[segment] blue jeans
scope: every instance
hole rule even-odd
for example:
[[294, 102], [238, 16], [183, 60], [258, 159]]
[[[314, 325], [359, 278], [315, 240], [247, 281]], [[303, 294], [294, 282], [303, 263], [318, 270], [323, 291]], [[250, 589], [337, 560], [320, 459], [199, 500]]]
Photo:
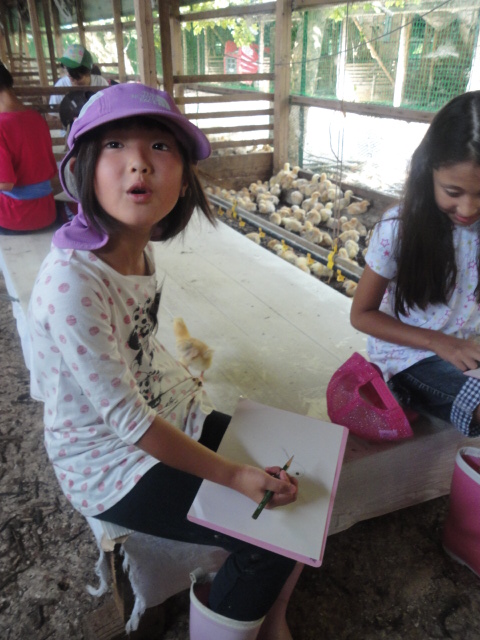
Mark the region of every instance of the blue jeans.
[[[147, 472], [129, 493], [111, 508], [100, 515], [101, 519], [144, 533], [168, 539], [220, 547], [231, 552], [213, 581], [209, 597], [209, 607], [217, 613], [236, 620], [256, 620], [266, 615], [278, 596], [285, 582], [295, 566], [295, 561], [191, 522], [186, 517], [202, 480], [192, 475], [177, 470], [160, 462]], [[215, 451], [218, 447], [230, 420], [230, 416], [214, 411], [205, 421], [200, 442]]]
[[480, 424], [472, 417], [476, 408], [480, 403], [480, 380], [467, 376], [455, 366], [435, 355], [424, 359], [392, 377], [388, 384], [395, 396], [403, 403], [413, 408], [430, 414], [451, 423], [460, 431], [471, 438], [480, 435]]

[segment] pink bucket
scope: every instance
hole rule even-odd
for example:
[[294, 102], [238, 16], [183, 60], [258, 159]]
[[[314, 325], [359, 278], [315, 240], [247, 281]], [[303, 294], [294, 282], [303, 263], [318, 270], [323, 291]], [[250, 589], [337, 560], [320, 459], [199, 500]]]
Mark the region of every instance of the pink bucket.
[[354, 353], [333, 375], [328, 385], [326, 394], [327, 402], [327, 411], [331, 421], [346, 427], [356, 436], [371, 441], [393, 441], [414, 436], [409, 423], [404, 412], [390, 391], [376, 365], [369, 362], [358, 353]]

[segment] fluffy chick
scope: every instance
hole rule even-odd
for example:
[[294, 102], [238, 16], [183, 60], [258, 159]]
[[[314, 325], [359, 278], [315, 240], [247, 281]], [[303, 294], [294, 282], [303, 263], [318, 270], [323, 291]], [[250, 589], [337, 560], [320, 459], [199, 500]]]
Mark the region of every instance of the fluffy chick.
[[178, 317], [173, 320], [173, 328], [176, 340], [176, 347], [180, 362], [190, 371], [190, 368], [200, 371], [200, 377], [203, 378], [203, 372], [211, 366], [213, 354], [213, 349], [209, 347], [206, 343], [196, 338], [191, 337], [189, 332], [183, 319]]
[[365, 213], [371, 203], [367, 200], [363, 200], [360, 202], [354, 202], [348, 205], [347, 210], [347, 212], [351, 215], [359, 215]]

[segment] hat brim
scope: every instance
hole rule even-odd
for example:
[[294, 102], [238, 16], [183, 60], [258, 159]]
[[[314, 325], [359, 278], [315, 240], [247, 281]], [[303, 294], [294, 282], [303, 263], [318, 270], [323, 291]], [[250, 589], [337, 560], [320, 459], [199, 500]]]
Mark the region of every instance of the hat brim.
[[68, 68], [74, 69], [79, 67], [82, 66], [81, 63], [77, 63], [68, 58], [63, 57], [59, 59], [59, 62], [64, 66]]
[[78, 202], [80, 201], [76, 186], [76, 182], [74, 176], [69, 167], [70, 160], [74, 155], [75, 149], [71, 149], [62, 160], [60, 165], [59, 176], [61, 184], [65, 192], [74, 200]]

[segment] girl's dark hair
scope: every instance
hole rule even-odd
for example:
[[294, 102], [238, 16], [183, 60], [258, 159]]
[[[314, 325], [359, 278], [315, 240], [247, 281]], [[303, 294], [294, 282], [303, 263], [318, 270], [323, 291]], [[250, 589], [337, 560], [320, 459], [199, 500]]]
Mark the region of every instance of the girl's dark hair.
[[12, 75], [4, 65], [0, 63], [0, 91], [6, 90], [12, 88], [14, 83]]
[[[452, 232], [454, 223], [437, 206], [434, 195], [433, 170], [465, 162], [471, 162], [480, 167], [480, 90], [459, 95], [445, 105], [435, 116], [425, 136], [412, 157], [399, 212], [399, 232], [397, 249], [398, 271], [396, 281], [395, 314], [404, 313], [415, 305], [424, 310], [429, 304], [446, 304], [456, 283], [457, 270]], [[479, 285], [475, 293], [480, 302]], [[480, 284], [480, 261], [478, 267]]]
[[70, 77], [74, 80], [78, 81], [82, 79], [83, 77], [87, 75], [91, 75], [91, 71], [88, 67], [84, 66], [78, 66], [80, 67], [72, 68], [67, 68], [67, 72]]
[[[85, 216], [92, 225], [99, 230], [103, 229], [109, 234], [114, 233], [118, 226], [118, 222], [105, 211], [98, 201], [95, 192], [94, 185], [96, 165], [101, 151], [101, 140], [108, 131], [119, 127], [130, 128], [138, 126], [150, 129], [155, 128], [168, 129], [168, 125], [154, 119], [146, 117], [134, 117], [111, 122], [89, 131], [77, 142], [78, 148], [74, 170], [74, 175], [79, 199]], [[152, 234], [152, 240], [164, 241], [172, 238], [184, 230], [197, 206], [212, 224], [215, 224], [215, 219], [200, 181], [196, 167], [189, 161], [187, 152], [177, 140], [183, 163], [185, 180], [188, 185], [184, 196], [179, 198], [172, 211], [159, 222]]]

